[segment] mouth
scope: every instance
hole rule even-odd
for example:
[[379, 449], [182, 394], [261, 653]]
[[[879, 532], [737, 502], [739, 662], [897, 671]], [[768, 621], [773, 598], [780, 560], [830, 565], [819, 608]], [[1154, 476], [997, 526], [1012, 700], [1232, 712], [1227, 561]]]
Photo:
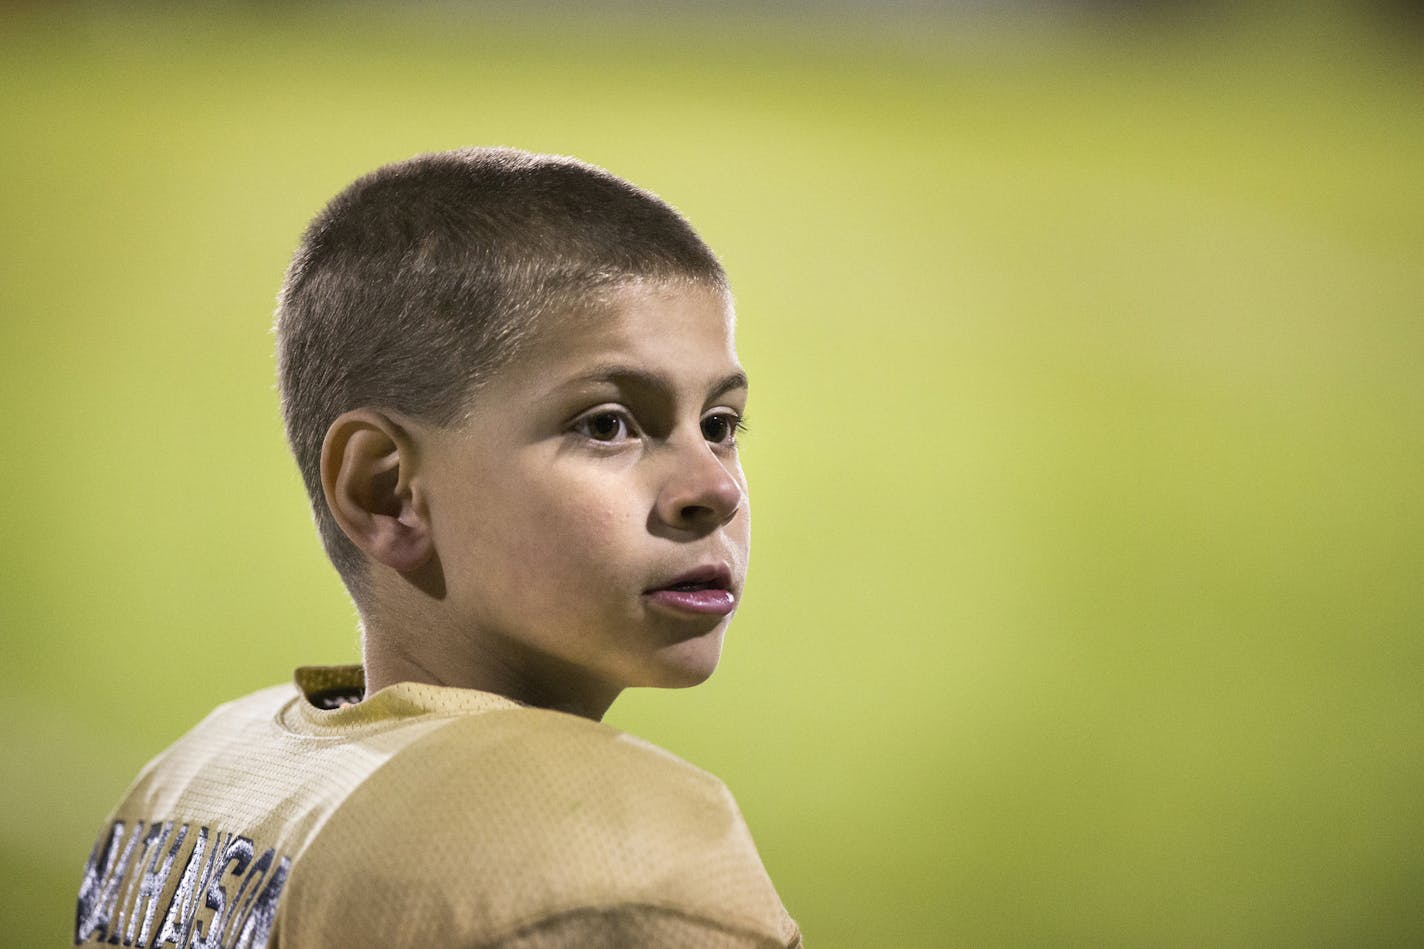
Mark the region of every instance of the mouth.
[[699, 567], [673, 578], [669, 582], [645, 591], [644, 596], [653, 604], [675, 612], [704, 615], [728, 615], [736, 608], [737, 597], [732, 587], [731, 570], [724, 564], [712, 564]]

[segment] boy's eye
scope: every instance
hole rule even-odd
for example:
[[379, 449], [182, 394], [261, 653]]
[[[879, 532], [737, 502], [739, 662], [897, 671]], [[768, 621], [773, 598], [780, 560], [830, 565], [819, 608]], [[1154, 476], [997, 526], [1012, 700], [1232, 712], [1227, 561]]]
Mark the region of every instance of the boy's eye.
[[610, 442], [626, 437], [630, 434], [630, 427], [625, 417], [618, 412], [604, 411], [587, 416], [575, 423], [575, 430], [595, 441]]
[[701, 423], [702, 432], [706, 440], [715, 444], [735, 444], [735, 437], [738, 432], [744, 430], [744, 425], [741, 417], [731, 413], [718, 413], [704, 418]]

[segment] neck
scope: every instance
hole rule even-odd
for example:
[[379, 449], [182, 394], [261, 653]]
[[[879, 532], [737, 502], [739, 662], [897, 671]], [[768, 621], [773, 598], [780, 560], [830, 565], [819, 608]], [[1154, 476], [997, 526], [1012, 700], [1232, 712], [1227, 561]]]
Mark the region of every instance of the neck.
[[367, 696], [399, 682], [414, 682], [449, 687], [475, 689], [501, 695], [528, 706], [562, 711], [600, 722], [622, 688], [589, 676], [585, 671], [556, 659], [505, 643], [493, 643], [476, 635], [411, 637], [409, 630], [420, 627], [408, 623], [388, 624], [363, 616], [363, 658]]

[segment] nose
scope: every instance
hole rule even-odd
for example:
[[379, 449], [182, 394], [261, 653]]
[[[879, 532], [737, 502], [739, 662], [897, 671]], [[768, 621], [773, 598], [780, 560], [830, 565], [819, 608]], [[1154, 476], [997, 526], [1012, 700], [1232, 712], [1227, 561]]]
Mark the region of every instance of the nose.
[[745, 490], [734, 462], [724, 462], [707, 443], [699, 438], [695, 446], [676, 452], [672, 462], [672, 469], [665, 479], [658, 494], [654, 513], [659, 521], [671, 528], [703, 534], [731, 521], [744, 504]]

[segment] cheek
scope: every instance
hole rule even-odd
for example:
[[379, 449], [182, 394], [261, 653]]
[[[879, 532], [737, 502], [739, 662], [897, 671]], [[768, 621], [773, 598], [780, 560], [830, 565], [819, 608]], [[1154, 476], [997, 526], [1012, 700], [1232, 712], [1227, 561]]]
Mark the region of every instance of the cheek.
[[538, 497], [526, 496], [521, 517], [511, 525], [514, 529], [507, 534], [506, 539], [520, 564], [517, 569], [539, 570], [546, 575], [555, 575], [565, 584], [597, 583], [603, 575], [616, 572], [620, 562], [626, 559], [628, 542], [638, 525], [635, 514], [608, 503], [589, 489], [576, 490], [571, 486], [568, 490], [543, 492]]
[[743, 499], [740, 510], [732, 523], [727, 528], [729, 534], [741, 547], [745, 551], [749, 548], [751, 532], [751, 502], [746, 481], [739, 468], [737, 472], [738, 480], [741, 486]]
[[733, 542], [740, 550], [744, 568], [749, 558], [751, 532], [749, 512], [744, 512], [738, 518], [736, 522], [729, 526], [728, 533]]

